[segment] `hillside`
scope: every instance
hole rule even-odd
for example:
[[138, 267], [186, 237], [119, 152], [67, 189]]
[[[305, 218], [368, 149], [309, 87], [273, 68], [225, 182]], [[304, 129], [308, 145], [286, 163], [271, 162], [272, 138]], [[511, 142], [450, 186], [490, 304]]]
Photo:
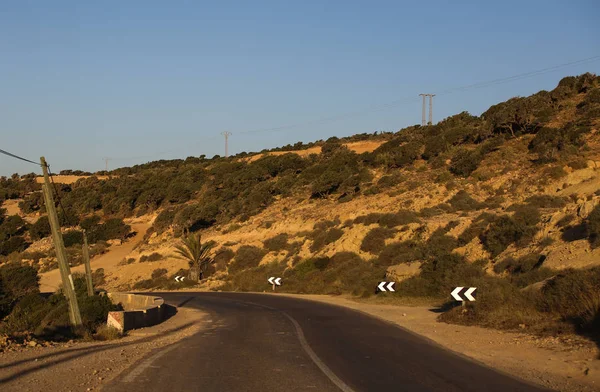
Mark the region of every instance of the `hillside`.
[[[182, 288], [172, 277], [188, 273], [185, 262], [174, 258], [174, 247], [185, 232], [200, 232], [204, 241], [216, 241], [216, 262], [200, 286], [207, 289], [264, 291], [270, 289], [266, 281], [269, 276], [283, 276], [282, 292], [374, 295], [379, 280], [396, 280], [397, 297], [423, 297], [447, 300], [453, 286], [478, 286], [478, 301], [464, 309], [452, 309], [441, 316], [444, 321], [513, 329], [526, 328], [535, 332], [572, 331], [588, 334], [599, 327], [600, 267], [600, 77], [588, 74], [562, 79], [555, 89], [498, 103], [478, 117], [463, 112], [431, 126], [412, 126], [391, 134], [360, 135], [291, 146], [255, 154], [243, 153], [227, 158], [190, 157], [184, 160], [158, 161], [78, 179], [71, 177], [58, 187], [69, 238], [70, 251], [77, 260], [81, 227], [97, 235], [92, 241], [96, 254], [105, 252], [113, 240], [127, 239], [134, 218], [153, 222], [138, 248], [97, 274], [104, 287], [125, 290]], [[39, 191], [34, 175], [0, 180], [0, 198], [12, 208], [18, 203], [21, 217], [0, 213], [0, 261], [24, 261], [45, 272], [55, 267]], [[575, 306], [571, 298], [581, 299]]]

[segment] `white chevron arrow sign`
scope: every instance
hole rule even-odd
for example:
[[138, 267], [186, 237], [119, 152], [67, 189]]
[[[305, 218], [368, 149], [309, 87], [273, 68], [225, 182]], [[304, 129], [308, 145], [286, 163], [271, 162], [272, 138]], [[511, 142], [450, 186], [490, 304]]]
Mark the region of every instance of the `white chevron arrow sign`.
[[383, 281], [385, 282], [380, 282], [380, 284], [376, 287], [382, 292], [387, 292], [385, 291], [395, 292], [394, 288], [393, 287], [395, 283], [396, 282], [387, 282]]
[[281, 278], [270, 277], [268, 280], [268, 281], [270, 284], [280, 286], [281, 284]]
[[185, 278], [185, 276], [176, 276], [175, 279], [178, 282], [183, 282]]
[[[462, 301], [460, 302], [466, 301], [460, 295], [461, 291], [465, 288], [463, 287], [457, 287], [451, 292], [451, 296], [457, 301]], [[469, 287], [465, 292], [464, 290], [463, 296], [469, 301], [476, 301], [472, 294], [474, 293], [477, 288], [475, 287]]]

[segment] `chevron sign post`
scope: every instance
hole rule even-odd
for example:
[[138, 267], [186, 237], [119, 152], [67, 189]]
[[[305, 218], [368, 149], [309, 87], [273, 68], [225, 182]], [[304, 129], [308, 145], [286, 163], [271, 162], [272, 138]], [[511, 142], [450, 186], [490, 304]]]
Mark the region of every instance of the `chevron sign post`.
[[464, 299], [460, 296], [462, 290], [466, 288], [465, 287], [457, 287], [451, 292], [451, 296], [457, 301], [459, 301], [463, 303], [464, 306], [466, 300], [467, 301], [476, 301], [472, 294], [474, 293], [477, 288], [475, 287], [471, 287], [467, 288], [466, 289], [463, 293]]
[[395, 283], [396, 282], [387, 282], [383, 281], [385, 282], [380, 282], [380, 283], [377, 287], [379, 291], [384, 292], [388, 291], [391, 292], [395, 292], [394, 288], [393, 287]]
[[273, 291], [275, 291], [276, 284], [278, 286], [282, 285], [281, 284], [281, 278], [277, 277], [278, 278], [272, 277], [271, 276], [268, 280], [269, 283], [272, 284]]
[[183, 282], [185, 278], [185, 276], [176, 276], [175, 279], [178, 282]]

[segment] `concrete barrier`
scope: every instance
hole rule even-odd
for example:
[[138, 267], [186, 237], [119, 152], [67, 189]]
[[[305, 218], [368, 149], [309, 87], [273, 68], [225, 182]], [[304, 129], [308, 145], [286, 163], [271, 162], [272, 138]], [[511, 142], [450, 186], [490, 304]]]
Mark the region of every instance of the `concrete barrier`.
[[165, 304], [163, 298], [159, 297], [124, 293], [107, 293], [106, 295], [116, 304], [122, 304], [124, 311], [115, 311], [109, 312], [107, 324], [123, 332], [133, 329], [147, 327], [158, 324], [166, 319], [169, 314], [168, 310], [169, 306]]

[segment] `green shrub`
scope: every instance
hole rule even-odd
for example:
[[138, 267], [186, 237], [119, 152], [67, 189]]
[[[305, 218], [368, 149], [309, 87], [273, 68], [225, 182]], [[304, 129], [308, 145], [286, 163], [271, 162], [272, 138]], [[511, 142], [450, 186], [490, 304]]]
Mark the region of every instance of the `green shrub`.
[[165, 258], [162, 254], [155, 252], [151, 253], [153, 254], [147, 255], [142, 255], [139, 260], [140, 263], [147, 262], [153, 262], [162, 260]]
[[396, 231], [389, 228], [377, 227], [372, 229], [367, 233], [362, 242], [360, 249], [365, 252], [369, 252], [374, 254], [378, 254], [384, 249], [385, 245], [385, 240], [392, 237]]
[[63, 240], [65, 247], [69, 247], [75, 245], [79, 245], [83, 244], [84, 240], [83, 239], [83, 234], [81, 231], [73, 230], [65, 233], [63, 233]]
[[449, 170], [454, 174], [460, 176], [464, 177], [468, 177], [472, 172], [476, 170], [483, 157], [479, 149], [471, 150], [461, 149], [452, 157]]
[[425, 253], [421, 245], [414, 241], [405, 241], [403, 242], [393, 243], [386, 246], [379, 255], [377, 264], [383, 266], [387, 266], [421, 260], [425, 259]]
[[548, 281], [542, 289], [543, 298], [540, 306], [542, 310], [560, 314], [563, 319], [574, 323], [581, 328], [593, 330], [600, 327], [600, 267], [596, 267], [586, 270], [569, 270], [563, 271], [553, 279]]
[[175, 208], [171, 208], [165, 210], [160, 213], [155, 220], [153, 225], [156, 230], [159, 234], [167, 230], [173, 223], [174, 217], [175, 219], [176, 210]]
[[421, 273], [404, 281], [397, 285], [396, 290], [400, 295], [413, 296], [438, 297], [447, 297], [450, 292], [457, 286], [467, 286], [474, 285], [484, 274], [480, 266], [466, 262], [463, 257], [456, 254], [443, 254], [438, 257], [424, 262], [421, 267]]
[[24, 297], [30, 294], [39, 294], [39, 277], [36, 270], [33, 267], [22, 265], [18, 263], [4, 264], [0, 269], [0, 319], [11, 311], [15, 304]]
[[242, 270], [258, 266], [260, 262], [266, 253], [263, 249], [254, 246], [242, 245], [238, 250], [235, 255], [234, 260], [229, 266], [229, 273], [236, 273]]
[[29, 227], [29, 231], [32, 239], [35, 241], [46, 237], [51, 234], [51, 229], [49, 221], [47, 215], [39, 218], [36, 222]]
[[448, 202], [454, 211], [471, 211], [479, 209], [482, 205], [474, 199], [464, 190], [461, 190], [453, 196]]
[[588, 127], [571, 124], [563, 128], [557, 129], [544, 127], [539, 130], [529, 144], [529, 148], [532, 152], [537, 153], [541, 162], [550, 162], [562, 157], [575, 154], [585, 144], [584, 135], [590, 131]]
[[0, 242], [0, 255], [7, 256], [13, 253], [18, 253], [23, 251], [27, 249], [30, 245], [23, 237], [19, 236], [13, 236]]
[[235, 256], [235, 252], [229, 248], [222, 247], [215, 253], [214, 260], [214, 266], [216, 271], [225, 270], [228, 264], [233, 258]]
[[92, 279], [94, 287], [98, 287], [103, 285], [106, 283], [105, 278], [104, 269], [102, 268], [97, 268], [92, 274]]
[[80, 225], [81, 228], [87, 231], [90, 231], [100, 223], [101, 219], [101, 217], [97, 215], [91, 215], [81, 220]]
[[485, 249], [489, 251], [494, 258], [501, 253], [510, 245], [514, 243], [518, 246], [525, 246], [531, 242], [537, 230], [536, 226], [540, 220], [540, 215], [538, 210], [534, 207], [526, 205], [516, 207], [513, 217], [505, 215], [501, 216], [492, 222], [487, 230], [479, 236]]
[[531, 206], [539, 208], [561, 208], [565, 206], [566, 202], [565, 198], [556, 196], [548, 195], [536, 195], [526, 198], [525, 202]]
[[327, 230], [317, 230], [313, 232], [312, 237], [313, 241], [310, 247], [310, 251], [314, 253], [319, 251], [324, 248], [328, 244], [336, 242], [344, 234], [343, 230], [334, 227]]
[[530, 254], [521, 257], [517, 259], [510, 257], [503, 260], [499, 262], [494, 265], [494, 272], [498, 273], [507, 272], [511, 274], [520, 274], [528, 272], [532, 270], [536, 267], [540, 265], [543, 261], [545, 257], [538, 254]]
[[270, 251], [279, 252], [287, 248], [288, 244], [288, 237], [289, 237], [287, 233], [282, 233], [268, 239], [263, 242], [265, 248]]
[[403, 209], [398, 211], [397, 213], [373, 213], [355, 218], [354, 223], [367, 225], [378, 224], [385, 227], [390, 228], [411, 223], [417, 223], [420, 221], [417, 214], [412, 211]]
[[397, 185], [403, 182], [404, 180], [403, 176], [401, 174], [397, 173], [395, 174], [382, 176], [378, 181], [377, 183], [377, 187], [382, 188], [389, 188]]
[[151, 277], [152, 279], [156, 279], [164, 276], [168, 273], [167, 269], [161, 268], [153, 270]]
[[592, 211], [585, 221], [588, 238], [592, 248], [600, 247], [600, 205], [597, 205]]
[[13, 334], [19, 332], [32, 332], [37, 328], [48, 311], [47, 301], [38, 293], [34, 293], [32, 292], [22, 297], [15, 305], [8, 316], [0, 326], [0, 332], [7, 334]]

